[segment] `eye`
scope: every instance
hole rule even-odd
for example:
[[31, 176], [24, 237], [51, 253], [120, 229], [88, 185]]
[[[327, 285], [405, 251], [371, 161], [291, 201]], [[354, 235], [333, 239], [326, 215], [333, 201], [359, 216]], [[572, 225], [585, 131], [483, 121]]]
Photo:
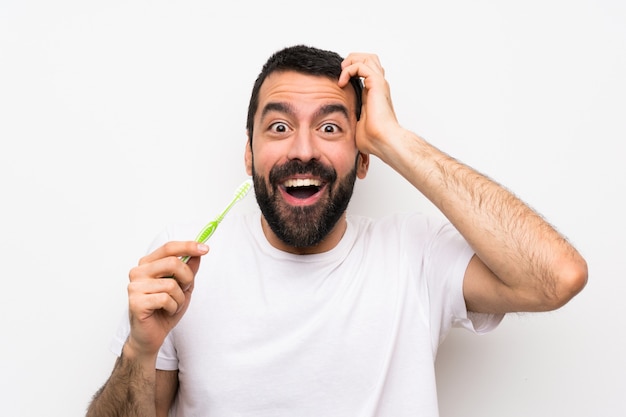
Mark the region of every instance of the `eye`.
[[270, 131], [277, 133], [284, 133], [288, 131], [288, 127], [285, 123], [281, 122], [277, 122], [270, 125]]
[[338, 126], [334, 124], [330, 123], [326, 123], [322, 125], [320, 129], [323, 133], [328, 133], [330, 134], [339, 132], [340, 130]]

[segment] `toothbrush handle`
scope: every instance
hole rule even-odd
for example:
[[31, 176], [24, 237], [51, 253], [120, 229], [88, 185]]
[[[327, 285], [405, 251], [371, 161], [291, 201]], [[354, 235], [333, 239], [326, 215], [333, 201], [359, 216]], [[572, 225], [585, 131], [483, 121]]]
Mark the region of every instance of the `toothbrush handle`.
[[[218, 226], [219, 222], [215, 221], [212, 221], [202, 230], [195, 240], [196, 242], [201, 243], [205, 243], [212, 235]], [[182, 263], [187, 263], [191, 256], [185, 256], [181, 258]]]
[[215, 231], [219, 223], [219, 220], [215, 220], [211, 222], [200, 232], [201, 233], [197, 236], [196, 241], [199, 243], [205, 243], [212, 235]]
[[[226, 207], [219, 216], [205, 226], [198, 235], [195, 240], [199, 243], [205, 243], [212, 235], [221, 221], [234, 205], [244, 197], [245, 197], [252, 186], [252, 181], [248, 179], [236, 190], [235, 196], [230, 203]], [[187, 263], [191, 257], [185, 256], [181, 258], [182, 263]]]

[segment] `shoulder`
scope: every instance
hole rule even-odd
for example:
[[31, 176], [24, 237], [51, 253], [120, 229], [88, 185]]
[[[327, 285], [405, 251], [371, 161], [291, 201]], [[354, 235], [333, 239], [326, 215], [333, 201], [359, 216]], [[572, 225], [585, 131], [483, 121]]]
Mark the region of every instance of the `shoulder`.
[[380, 255], [398, 257], [409, 257], [416, 260], [422, 256], [429, 256], [433, 252], [438, 253], [442, 248], [447, 248], [447, 252], [463, 242], [459, 234], [446, 219], [417, 212], [411, 213], [399, 213], [387, 215], [379, 218], [370, 218], [352, 215], [348, 217], [350, 234], [355, 246], [363, 247], [366, 251]]
[[439, 233], [444, 229], [451, 227], [450, 223], [444, 218], [418, 212], [408, 212], [391, 214], [377, 218], [373, 218], [356, 215], [349, 215], [348, 218], [349, 225], [362, 233], [377, 234], [390, 237], [395, 236], [401, 236], [406, 234], [424, 236], [435, 235]]

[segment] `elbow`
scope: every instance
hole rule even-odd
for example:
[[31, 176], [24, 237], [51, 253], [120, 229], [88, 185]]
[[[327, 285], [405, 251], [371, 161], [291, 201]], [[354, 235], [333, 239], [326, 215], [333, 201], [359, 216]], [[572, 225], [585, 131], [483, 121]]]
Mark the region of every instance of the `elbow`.
[[552, 299], [552, 309], [556, 309], [561, 307], [567, 303], [579, 293], [583, 290], [587, 283], [588, 279], [588, 267], [586, 261], [580, 256], [576, 254], [575, 258], [561, 264], [555, 274], [555, 286]]

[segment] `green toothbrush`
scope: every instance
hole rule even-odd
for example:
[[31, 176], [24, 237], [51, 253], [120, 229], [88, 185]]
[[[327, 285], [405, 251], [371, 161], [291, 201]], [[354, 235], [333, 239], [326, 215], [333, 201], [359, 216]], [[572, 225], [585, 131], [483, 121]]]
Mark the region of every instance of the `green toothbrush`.
[[[196, 237], [195, 241], [201, 243], [205, 243], [212, 235], [221, 221], [222, 221], [225, 216], [236, 203], [244, 198], [248, 193], [252, 186], [252, 182], [249, 178], [241, 184], [235, 191], [233, 199], [219, 215], [205, 226]], [[186, 264], [190, 258], [188, 255], [180, 259]]]

